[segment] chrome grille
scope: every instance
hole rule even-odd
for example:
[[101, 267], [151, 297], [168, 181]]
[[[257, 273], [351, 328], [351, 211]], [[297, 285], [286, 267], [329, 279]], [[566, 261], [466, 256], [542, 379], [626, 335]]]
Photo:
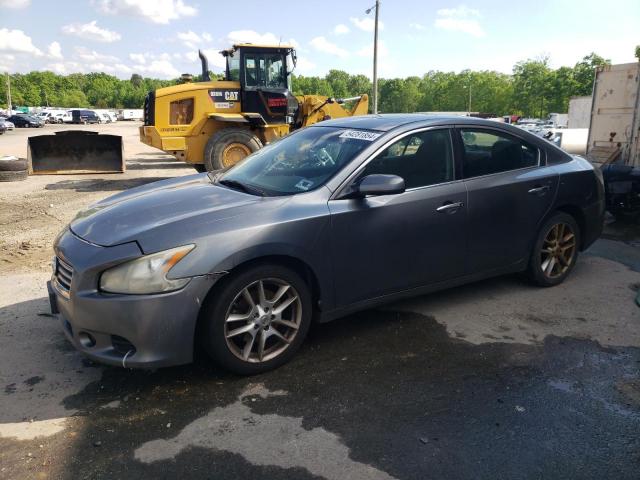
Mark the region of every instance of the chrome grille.
[[73, 270], [71, 266], [62, 260], [58, 257], [56, 257], [55, 262], [55, 266], [54, 277], [56, 285], [60, 291], [68, 296], [70, 290], [72, 279], [73, 274]]

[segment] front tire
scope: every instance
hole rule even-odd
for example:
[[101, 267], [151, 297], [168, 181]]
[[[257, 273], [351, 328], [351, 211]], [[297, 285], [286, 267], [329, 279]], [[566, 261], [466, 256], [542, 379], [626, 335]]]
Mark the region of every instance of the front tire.
[[262, 264], [240, 272], [224, 280], [221, 288], [212, 294], [205, 305], [202, 318], [202, 343], [209, 356], [218, 364], [229, 371], [243, 375], [251, 375], [275, 369], [290, 360], [303, 342], [310, 326], [312, 313], [311, 294], [305, 281], [294, 271], [280, 265]]
[[559, 212], [549, 218], [540, 229], [532, 252], [528, 268], [528, 276], [534, 284], [544, 287], [556, 286], [564, 281], [576, 264], [580, 242], [580, 230], [574, 218], [570, 214]]
[[231, 167], [252, 153], [263, 147], [262, 143], [258, 137], [249, 130], [238, 128], [226, 128], [218, 131], [211, 136], [206, 145], [204, 153], [204, 161], [207, 171], [213, 171]]

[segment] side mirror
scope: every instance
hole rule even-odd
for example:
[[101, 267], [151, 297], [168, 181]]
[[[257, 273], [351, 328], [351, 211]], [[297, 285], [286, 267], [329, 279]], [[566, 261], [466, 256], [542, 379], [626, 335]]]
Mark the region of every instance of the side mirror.
[[405, 192], [405, 182], [403, 178], [396, 175], [376, 174], [372, 174], [363, 178], [360, 182], [357, 188], [357, 192], [359, 196], [376, 195], [384, 195], [399, 194]]

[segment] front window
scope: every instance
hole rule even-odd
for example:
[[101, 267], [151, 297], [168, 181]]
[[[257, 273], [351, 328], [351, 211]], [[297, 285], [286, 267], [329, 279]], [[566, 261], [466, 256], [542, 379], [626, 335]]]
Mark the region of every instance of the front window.
[[228, 56], [228, 80], [233, 81], [240, 81], [240, 61], [239, 56]]
[[217, 180], [221, 183], [228, 185], [237, 184], [246, 186], [265, 195], [289, 195], [313, 190], [323, 185], [336, 173], [349, 163], [375, 139], [381, 134], [377, 133], [330, 127], [315, 127], [301, 130], [258, 151], [234, 167]]
[[184, 125], [189, 124], [193, 121], [194, 107], [194, 99], [192, 98], [175, 101], [170, 103], [170, 125]]
[[287, 84], [286, 79], [286, 67], [283, 55], [279, 54], [246, 53], [244, 57], [245, 77], [245, 85], [248, 87], [257, 87], [286, 88]]
[[373, 174], [388, 174], [403, 177], [407, 189], [439, 184], [454, 180], [454, 167], [451, 138], [448, 129], [437, 129], [414, 133], [406, 136], [389, 146], [368, 164], [361, 174], [361, 178]]

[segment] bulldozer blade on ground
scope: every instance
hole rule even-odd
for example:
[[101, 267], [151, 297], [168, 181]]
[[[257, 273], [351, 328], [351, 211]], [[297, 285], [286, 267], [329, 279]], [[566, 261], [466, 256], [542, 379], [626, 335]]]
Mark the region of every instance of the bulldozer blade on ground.
[[96, 132], [77, 130], [58, 132], [54, 135], [45, 135], [28, 137], [28, 162], [29, 174], [70, 174], [93, 173], [121, 173], [125, 171], [125, 166], [122, 137], [117, 135], [101, 135]]

